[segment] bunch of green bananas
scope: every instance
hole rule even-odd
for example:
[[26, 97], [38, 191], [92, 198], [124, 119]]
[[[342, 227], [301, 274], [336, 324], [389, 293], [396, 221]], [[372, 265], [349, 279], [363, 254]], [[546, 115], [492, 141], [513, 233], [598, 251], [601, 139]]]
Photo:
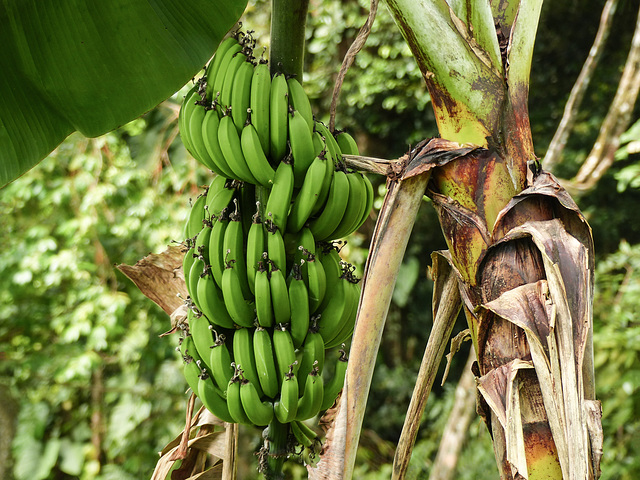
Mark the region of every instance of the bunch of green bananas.
[[358, 172], [347, 170], [341, 153], [359, 154], [354, 139], [345, 132], [334, 136], [325, 125], [313, 119], [310, 103], [298, 79], [271, 74], [267, 62], [253, 58], [254, 41], [250, 36], [236, 34], [222, 42], [200, 81], [188, 92], [178, 117], [182, 141], [195, 158], [216, 174], [207, 191], [195, 200], [185, 226], [186, 249], [183, 268], [189, 294], [188, 330], [180, 345], [187, 382], [209, 410], [224, 421], [265, 426], [274, 420], [291, 426], [291, 432], [305, 448], [316, 442], [316, 434], [301, 422], [332, 406], [344, 382], [346, 355], [331, 352], [331, 376], [324, 374], [325, 351], [344, 344], [353, 332], [360, 290], [353, 266], [342, 261], [336, 241], [358, 229], [370, 213], [374, 192], [368, 179]]

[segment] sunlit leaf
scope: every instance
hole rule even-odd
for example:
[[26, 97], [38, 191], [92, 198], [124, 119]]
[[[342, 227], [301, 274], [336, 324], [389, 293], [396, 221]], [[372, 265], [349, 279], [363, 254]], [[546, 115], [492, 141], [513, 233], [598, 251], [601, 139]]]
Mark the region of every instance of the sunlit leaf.
[[0, 10], [0, 41], [5, 52], [0, 58], [0, 150], [0, 187], [14, 179], [32, 167], [48, 154], [67, 136], [76, 129], [88, 137], [97, 136], [124, 124], [149, 110], [173, 94], [203, 67], [226, 32], [233, 26], [244, 10], [247, 0], [169, 0], [93, 2], [85, 0], [70, 0], [62, 3], [42, 0], [6, 0]]

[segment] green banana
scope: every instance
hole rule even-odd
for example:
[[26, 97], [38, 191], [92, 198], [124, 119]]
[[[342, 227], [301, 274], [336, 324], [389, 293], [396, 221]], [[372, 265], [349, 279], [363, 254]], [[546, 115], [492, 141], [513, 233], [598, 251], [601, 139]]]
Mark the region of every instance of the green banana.
[[326, 305], [333, 296], [339, 280], [344, 274], [341, 264], [341, 258], [338, 252], [338, 249], [333, 243], [325, 244], [324, 245], [318, 257], [322, 264], [325, 271], [326, 285], [325, 297], [318, 308], [321, 312], [326, 306]]
[[365, 205], [362, 211], [362, 214], [359, 220], [355, 226], [354, 231], [359, 229], [369, 216], [372, 208], [375, 196], [373, 186], [368, 178], [363, 174], [363, 180], [365, 185], [366, 195], [366, 200]]
[[193, 263], [190, 270], [188, 279], [186, 283], [188, 292], [193, 302], [196, 306], [199, 305], [197, 294], [197, 286], [201, 275], [203, 275], [206, 271], [206, 265], [202, 256], [203, 255], [197, 255], [194, 259]]
[[[323, 157], [317, 155], [307, 170], [301, 187], [292, 205], [290, 213], [287, 222], [287, 229], [291, 232], [297, 232], [305, 225], [319, 197], [324, 182], [324, 178], [327, 172], [327, 166], [329, 162]], [[294, 170], [296, 165], [294, 162]]]
[[246, 259], [247, 279], [251, 291], [255, 296], [255, 278], [258, 267], [258, 263], [262, 261], [262, 257], [265, 250], [265, 230], [258, 211], [252, 218], [252, 222], [247, 235]]
[[240, 391], [241, 399], [244, 410], [251, 423], [257, 426], [265, 426], [269, 424], [273, 418], [274, 414], [273, 404], [268, 401], [261, 401], [260, 396], [255, 385], [250, 380], [244, 380], [241, 382]]
[[221, 87], [219, 101], [224, 110], [225, 109], [232, 105], [231, 100], [231, 96], [235, 85], [234, 81], [242, 65], [248, 61], [248, 57], [246, 53], [246, 47], [243, 47], [241, 51], [232, 56], [225, 72], [225, 75]]
[[309, 309], [311, 314], [315, 313], [325, 296], [326, 290], [326, 275], [322, 264], [314, 255], [309, 252], [305, 266], [309, 293]]
[[321, 410], [326, 410], [332, 407], [334, 404], [343, 387], [348, 361], [345, 351], [341, 349], [340, 351], [340, 356], [335, 366], [335, 370], [329, 381], [325, 382], [323, 394], [323, 398], [321, 406]]
[[201, 78], [196, 84], [198, 88], [196, 95], [192, 95], [189, 99], [190, 104], [185, 109], [182, 125], [186, 130], [189, 143], [192, 148], [190, 152], [196, 160], [208, 168], [209, 159], [202, 142], [201, 126], [206, 112], [206, 100], [202, 99], [202, 85], [203, 80]]
[[[205, 264], [209, 263], [208, 249], [212, 227], [210, 219], [203, 220], [204, 225], [202, 229], [198, 235], [197, 234], [196, 241], [194, 247], [195, 251], [203, 257]], [[205, 204], [205, 215], [208, 210]]]
[[243, 227], [241, 213], [236, 199], [235, 204], [235, 210], [231, 213], [228, 224], [226, 228], [223, 243], [223, 251], [225, 263], [233, 263], [239, 280], [242, 294], [243, 297], [248, 300], [252, 297], [252, 293], [248, 283], [246, 257], [245, 251]]
[[217, 164], [209, 153], [204, 142], [203, 129], [204, 120], [208, 112], [202, 105], [198, 103], [193, 110], [189, 119], [185, 119], [188, 123], [187, 127], [189, 131], [191, 140], [195, 153], [194, 158], [207, 168], [219, 175], [223, 174], [223, 170], [219, 168]]
[[[294, 437], [302, 444], [301, 440], [298, 438], [301, 434], [304, 438], [303, 440], [305, 443], [306, 451], [312, 452], [316, 452], [316, 444], [320, 445], [320, 439], [317, 433], [313, 430], [304, 422], [297, 420], [291, 423], [292, 429], [292, 433], [294, 433]], [[313, 460], [305, 458], [304, 462], [308, 464], [312, 464]]]
[[197, 361], [200, 360], [197, 354], [193, 339], [191, 335], [181, 338], [180, 346], [179, 349], [184, 363], [183, 372], [188, 385], [194, 393], [197, 393], [199, 388], [199, 377], [202, 372], [201, 368], [198, 366]]
[[275, 173], [273, 186], [270, 191], [265, 208], [266, 216], [265, 222], [271, 221], [279, 228], [281, 232], [285, 232], [290, 205], [294, 187], [294, 180], [292, 166], [285, 158], [278, 166]]
[[[238, 42], [227, 50], [222, 57], [220, 66], [213, 79], [210, 92], [213, 104], [215, 105], [220, 116], [225, 109], [221, 103], [221, 99], [222, 91], [227, 72], [228, 71], [235, 56], [242, 52], [243, 46]], [[208, 79], [208, 86], [210, 82]]]
[[274, 320], [268, 267], [265, 262], [258, 262], [258, 269], [255, 276], [255, 284], [254, 288], [256, 313], [259, 325], [263, 327], [272, 327]]
[[268, 157], [270, 153], [270, 103], [271, 77], [268, 62], [261, 60], [255, 68], [252, 80], [250, 97], [251, 120], [259, 137], [263, 152]]
[[222, 278], [225, 267], [224, 256], [225, 258], [224, 248], [223, 248], [226, 229], [229, 223], [228, 210], [229, 209], [225, 208], [220, 213], [216, 221], [212, 226], [212, 230], [210, 236], [209, 247], [210, 265], [210, 269], [216, 283], [221, 288], [222, 286]]
[[241, 378], [236, 374], [234, 374], [227, 387], [227, 404], [229, 412], [235, 423], [239, 423], [248, 425], [252, 425], [251, 421], [248, 417], [244, 409], [241, 398]]
[[320, 133], [325, 140], [328, 152], [335, 162], [340, 165], [344, 169], [344, 163], [342, 159], [342, 153], [340, 148], [334, 136], [325, 125], [321, 122], [315, 122], [315, 130]]
[[352, 335], [354, 328], [359, 304], [360, 288], [355, 277], [351, 277], [347, 279], [349, 280], [348, 291], [349, 298], [347, 302], [350, 306], [349, 313], [343, 318], [341, 326], [335, 337], [330, 340], [326, 343], [326, 349], [333, 348], [346, 342]]
[[323, 398], [324, 386], [322, 379], [316, 366], [307, 376], [311, 378], [306, 379], [303, 392], [298, 401], [298, 409], [296, 419], [302, 421], [315, 417], [319, 413]]
[[226, 399], [219, 392], [220, 389], [214, 385], [212, 379], [205, 375], [201, 375], [198, 384], [198, 396], [206, 408], [217, 417], [225, 422], [234, 423], [234, 420], [229, 411]]
[[308, 292], [307, 288], [300, 272], [300, 265], [294, 264], [292, 270], [292, 278], [289, 283], [288, 290], [290, 305], [291, 316], [290, 327], [290, 331], [294, 346], [297, 348], [302, 345], [309, 329], [310, 318]]
[[207, 369], [210, 369], [209, 361], [210, 359], [210, 349], [213, 344], [214, 346], [214, 340], [211, 325], [205, 316], [192, 314], [193, 315], [188, 315], [189, 330], [193, 339], [196, 350], [199, 356], [202, 360]]
[[279, 383], [278, 374], [276, 368], [271, 336], [268, 331], [261, 327], [257, 327], [254, 332], [253, 337], [253, 344], [256, 367], [261, 388], [265, 395], [274, 399], [278, 394], [279, 390]]
[[300, 112], [300, 114], [305, 120], [308, 126], [310, 133], [313, 133], [314, 129], [314, 120], [311, 105], [309, 99], [300, 82], [294, 77], [290, 77], [287, 79], [288, 89], [288, 97], [290, 104], [296, 111]]
[[236, 368], [241, 369], [245, 378], [252, 382], [257, 390], [261, 397], [263, 392], [259, 382], [259, 377], [256, 365], [256, 360], [254, 352], [252, 328], [240, 328], [235, 331], [233, 337], [233, 355]]
[[[291, 258], [290, 260], [293, 265], [302, 265], [302, 270], [303, 276], [306, 277], [306, 267], [305, 263], [309, 253], [314, 254], [316, 253], [316, 243], [314, 235], [308, 227], [303, 227], [296, 235], [288, 234], [292, 236], [292, 238], [289, 242], [289, 251], [286, 252]], [[307, 283], [305, 278], [305, 284]]]
[[301, 395], [304, 390], [308, 375], [309, 375], [315, 366], [318, 370], [318, 374], [322, 374], [325, 360], [325, 346], [322, 335], [316, 329], [310, 329], [302, 347], [302, 355], [298, 372], [299, 382], [299, 391]]
[[250, 94], [252, 79], [254, 72], [254, 65], [246, 60], [239, 68], [235, 76], [231, 93], [230, 103], [232, 110], [232, 117], [238, 133], [242, 131], [247, 120], [248, 112], [250, 109]]
[[196, 349], [193, 337], [189, 332], [185, 337], [181, 338], [180, 349], [184, 364], [184, 374], [189, 386], [196, 395], [198, 394], [198, 381], [200, 376], [208, 374], [205, 366]]
[[[242, 291], [241, 281], [239, 275], [239, 268], [233, 266], [233, 262], [227, 264], [222, 276], [222, 285], [221, 287], [225, 304], [230, 315], [234, 322], [244, 327], [253, 327], [255, 316], [253, 302], [245, 300]], [[246, 276], [246, 269], [244, 272]]]
[[243, 153], [239, 135], [233, 122], [231, 115], [227, 114], [220, 119], [218, 131], [218, 139], [220, 148], [227, 163], [237, 179], [254, 184], [258, 184], [258, 182], [252, 174], [248, 166]]
[[280, 391], [280, 397], [274, 404], [274, 413], [279, 422], [284, 423], [290, 423], [296, 418], [298, 403], [298, 396], [299, 392], [297, 376], [293, 372], [293, 364], [287, 373], [285, 374]]
[[269, 261], [271, 266], [270, 273], [270, 288], [273, 312], [274, 312], [274, 320], [276, 324], [286, 324], [290, 321], [291, 315], [290, 305], [286, 280], [282, 271], [270, 260]]
[[184, 245], [186, 247], [186, 251], [183, 258], [183, 276], [187, 285], [189, 280], [190, 270], [197, 255], [195, 250], [193, 246], [194, 242], [192, 239], [187, 239]]
[[288, 124], [289, 138], [293, 159], [294, 184], [297, 188], [302, 185], [307, 171], [316, 156], [316, 151], [313, 140], [312, 132], [309, 131], [308, 125], [303, 116], [293, 109], [288, 116]]
[[300, 426], [305, 424], [298, 421], [292, 421], [290, 424], [291, 431], [295, 438], [298, 443], [307, 449], [312, 449], [314, 446], [314, 440], [308, 437], [302, 430]]
[[[281, 385], [284, 380], [285, 375], [291, 371], [294, 373], [297, 371], [298, 365], [296, 358], [295, 350], [291, 336], [286, 324], [275, 325], [272, 338], [273, 340], [273, 347], [276, 357], [276, 365], [278, 373], [278, 378]], [[291, 368], [293, 364], [293, 371]]]
[[207, 80], [206, 97], [208, 101], [213, 102], [217, 92], [214, 92], [213, 86], [215, 78], [223, 64], [222, 61], [228, 50], [235, 46], [240, 46], [236, 35], [232, 35], [224, 39], [217, 48], [212, 60], [210, 62], [205, 71], [205, 77]]
[[318, 325], [318, 329], [324, 340], [325, 344], [334, 339], [339, 332], [344, 321], [351, 312], [352, 306], [351, 302], [352, 296], [348, 290], [348, 285], [349, 281], [343, 275], [337, 281], [331, 297], [326, 304], [323, 309], [319, 311], [321, 316]]
[[274, 225], [272, 224], [267, 226], [266, 241], [266, 250], [269, 259], [277, 268], [282, 269], [286, 268], [286, 250], [284, 240], [280, 230]]
[[219, 134], [220, 120], [218, 114], [215, 110], [209, 110], [205, 115], [201, 126], [202, 134], [202, 141], [209, 157], [224, 177], [231, 179], [237, 178], [228, 164], [220, 147], [219, 138]]
[[211, 184], [207, 195], [206, 204], [208, 210], [212, 216], [218, 217], [224, 208], [228, 207], [231, 203], [236, 192], [236, 188], [234, 185], [234, 181], [230, 180], [223, 176], [216, 176]]
[[227, 180], [224, 176], [215, 175], [212, 180], [208, 187], [206, 195], [205, 204], [209, 209], [210, 213], [215, 214], [216, 210], [212, 208], [213, 199], [222, 192], [226, 184]]
[[192, 144], [189, 130], [188, 129], [188, 119], [190, 118], [192, 110], [195, 109], [195, 102], [201, 99], [198, 93], [200, 85], [197, 83], [190, 89], [185, 96], [179, 112], [178, 121], [178, 125], [180, 134], [183, 144], [189, 153], [193, 156], [195, 151]]
[[252, 123], [248, 123], [244, 127], [241, 134], [241, 146], [248, 167], [252, 174], [259, 184], [270, 189], [274, 181], [275, 171], [269, 162], [265, 154], [261, 145], [257, 130]]
[[314, 130], [313, 134], [312, 134], [316, 156], [321, 154], [322, 153], [328, 154], [327, 147], [324, 137], [318, 132]]
[[331, 233], [330, 238], [336, 239], [345, 237], [353, 232], [362, 217], [362, 213], [366, 207], [367, 201], [367, 196], [365, 183], [361, 174], [356, 172], [346, 174], [349, 181], [349, 200], [343, 217], [337, 228]]
[[285, 156], [287, 149], [288, 127], [288, 88], [286, 78], [281, 74], [277, 74], [271, 79], [270, 100], [270, 156], [272, 160], [276, 162], [282, 160]]
[[319, 155], [326, 159], [326, 170], [322, 181], [322, 185], [319, 192], [318, 197], [311, 211], [311, 217], [316, 217], [324, 209], [333, 181], [333, 177], [335, 173], [335, 164], [332, 158], [323, 151]]
[[196, 199], [192, 206], [187, 222], [186, 226], [186, 230], [187, 238], [192, 238], [196, 236], [202, 229], [203, 225], [203, 221], [205, 218], [205, 212], [204, 207], [206, 204], [206, 195], [199, 195]]
[[[228, 311], [225, 304], [222, 292], [216, 284], [212, 274], [209, 268], [205, 275], [200, 276], [197, 285], [196, 293], [198, 300], [198, 307], [210, 322], [220, 327], [231, 329], [235, 328], [235, 324]], [[202, 358], [208, 358], [205, 354], [201, 352]]]
[[338, 145], [342, 153], [348, 155], [360, 155], [359, 150], [356, 142], [354, 138], [350, 134], [345, 131], [339, 131], [335, 136]]
[[322, 241], [331, 238], [333, 232], [336, 230], [345, 214], [349, 201], [349, 181], [346, 174], [341, 171], [336, 171], [333, 177], [329, 194], [323, 209], [318, 216], [309, 223], [309, 227], [317, 240]]
[[229, 382], [233, 376], [234, 370], [231, 364], [231, 356], [228, 348], [225, 342], [227, 337], [223, 334], [219, 333], [214, 330], [215, 338], [214, 343], [210, 350], [209, 361], [211, 375], [220, 389], [222, 389], [225, 393]]

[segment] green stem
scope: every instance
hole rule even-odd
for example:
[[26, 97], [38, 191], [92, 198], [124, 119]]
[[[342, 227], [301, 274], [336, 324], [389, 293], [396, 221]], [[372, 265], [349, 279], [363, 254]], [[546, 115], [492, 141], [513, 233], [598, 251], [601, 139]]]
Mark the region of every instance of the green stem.
[[255, 197], [259, 204], [259, 212], [262, 222], [266, 221], [266, 214], [265, 210], [268, 198], [269, 192], [267, 188], [258, 185], [255, 189]]
[[287, 456], [288, 433], [289, 425], [280, 423], [275, 417], [268, 427], [268, 433], [269, 449], [267, 463], [267, 470], [264, 474], [266, 480], [284, 480], [283, 466]]
[[270, 65], [272, 75], [279, 73], [294, 75], [302, 82], [306, 22], [309, 0], [272, 0], [271, 27]]

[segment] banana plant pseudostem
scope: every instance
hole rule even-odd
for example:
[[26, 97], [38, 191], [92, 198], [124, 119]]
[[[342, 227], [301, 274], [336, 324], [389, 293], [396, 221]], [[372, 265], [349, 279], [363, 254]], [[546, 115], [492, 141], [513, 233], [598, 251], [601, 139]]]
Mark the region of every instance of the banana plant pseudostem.
[[441, 138], [422, 141], [406, 156], [388, 166], [388, 193], [379, 217], [371, 247], [343, 395], [328, 436], [325, 453], [317, 468], [309, 468], [310, 478], [351, 478], [377, 349], [396, 276], [419, 204], [426, 193], [437, 211], [449, 250], [434, 254], [434, 324], [396, 454], [393, 478], [404, 478], [421, 416], [458, 309], [464, 310], [478, 360], [474, 368], [479, 393], [477, 406], [492, 436], [497, 465], [502, 479], [598, 479], [602, 439], [600, 404], [595, 398], [592, 352], [592, 311], [594, 256], [591, 229], [575, 203], [552, 175], [544, 171], [535, 157], [527, 109], [530, 63], [542, 0], [387, 0], [388, 7], [417, 60], [430, 94]]

